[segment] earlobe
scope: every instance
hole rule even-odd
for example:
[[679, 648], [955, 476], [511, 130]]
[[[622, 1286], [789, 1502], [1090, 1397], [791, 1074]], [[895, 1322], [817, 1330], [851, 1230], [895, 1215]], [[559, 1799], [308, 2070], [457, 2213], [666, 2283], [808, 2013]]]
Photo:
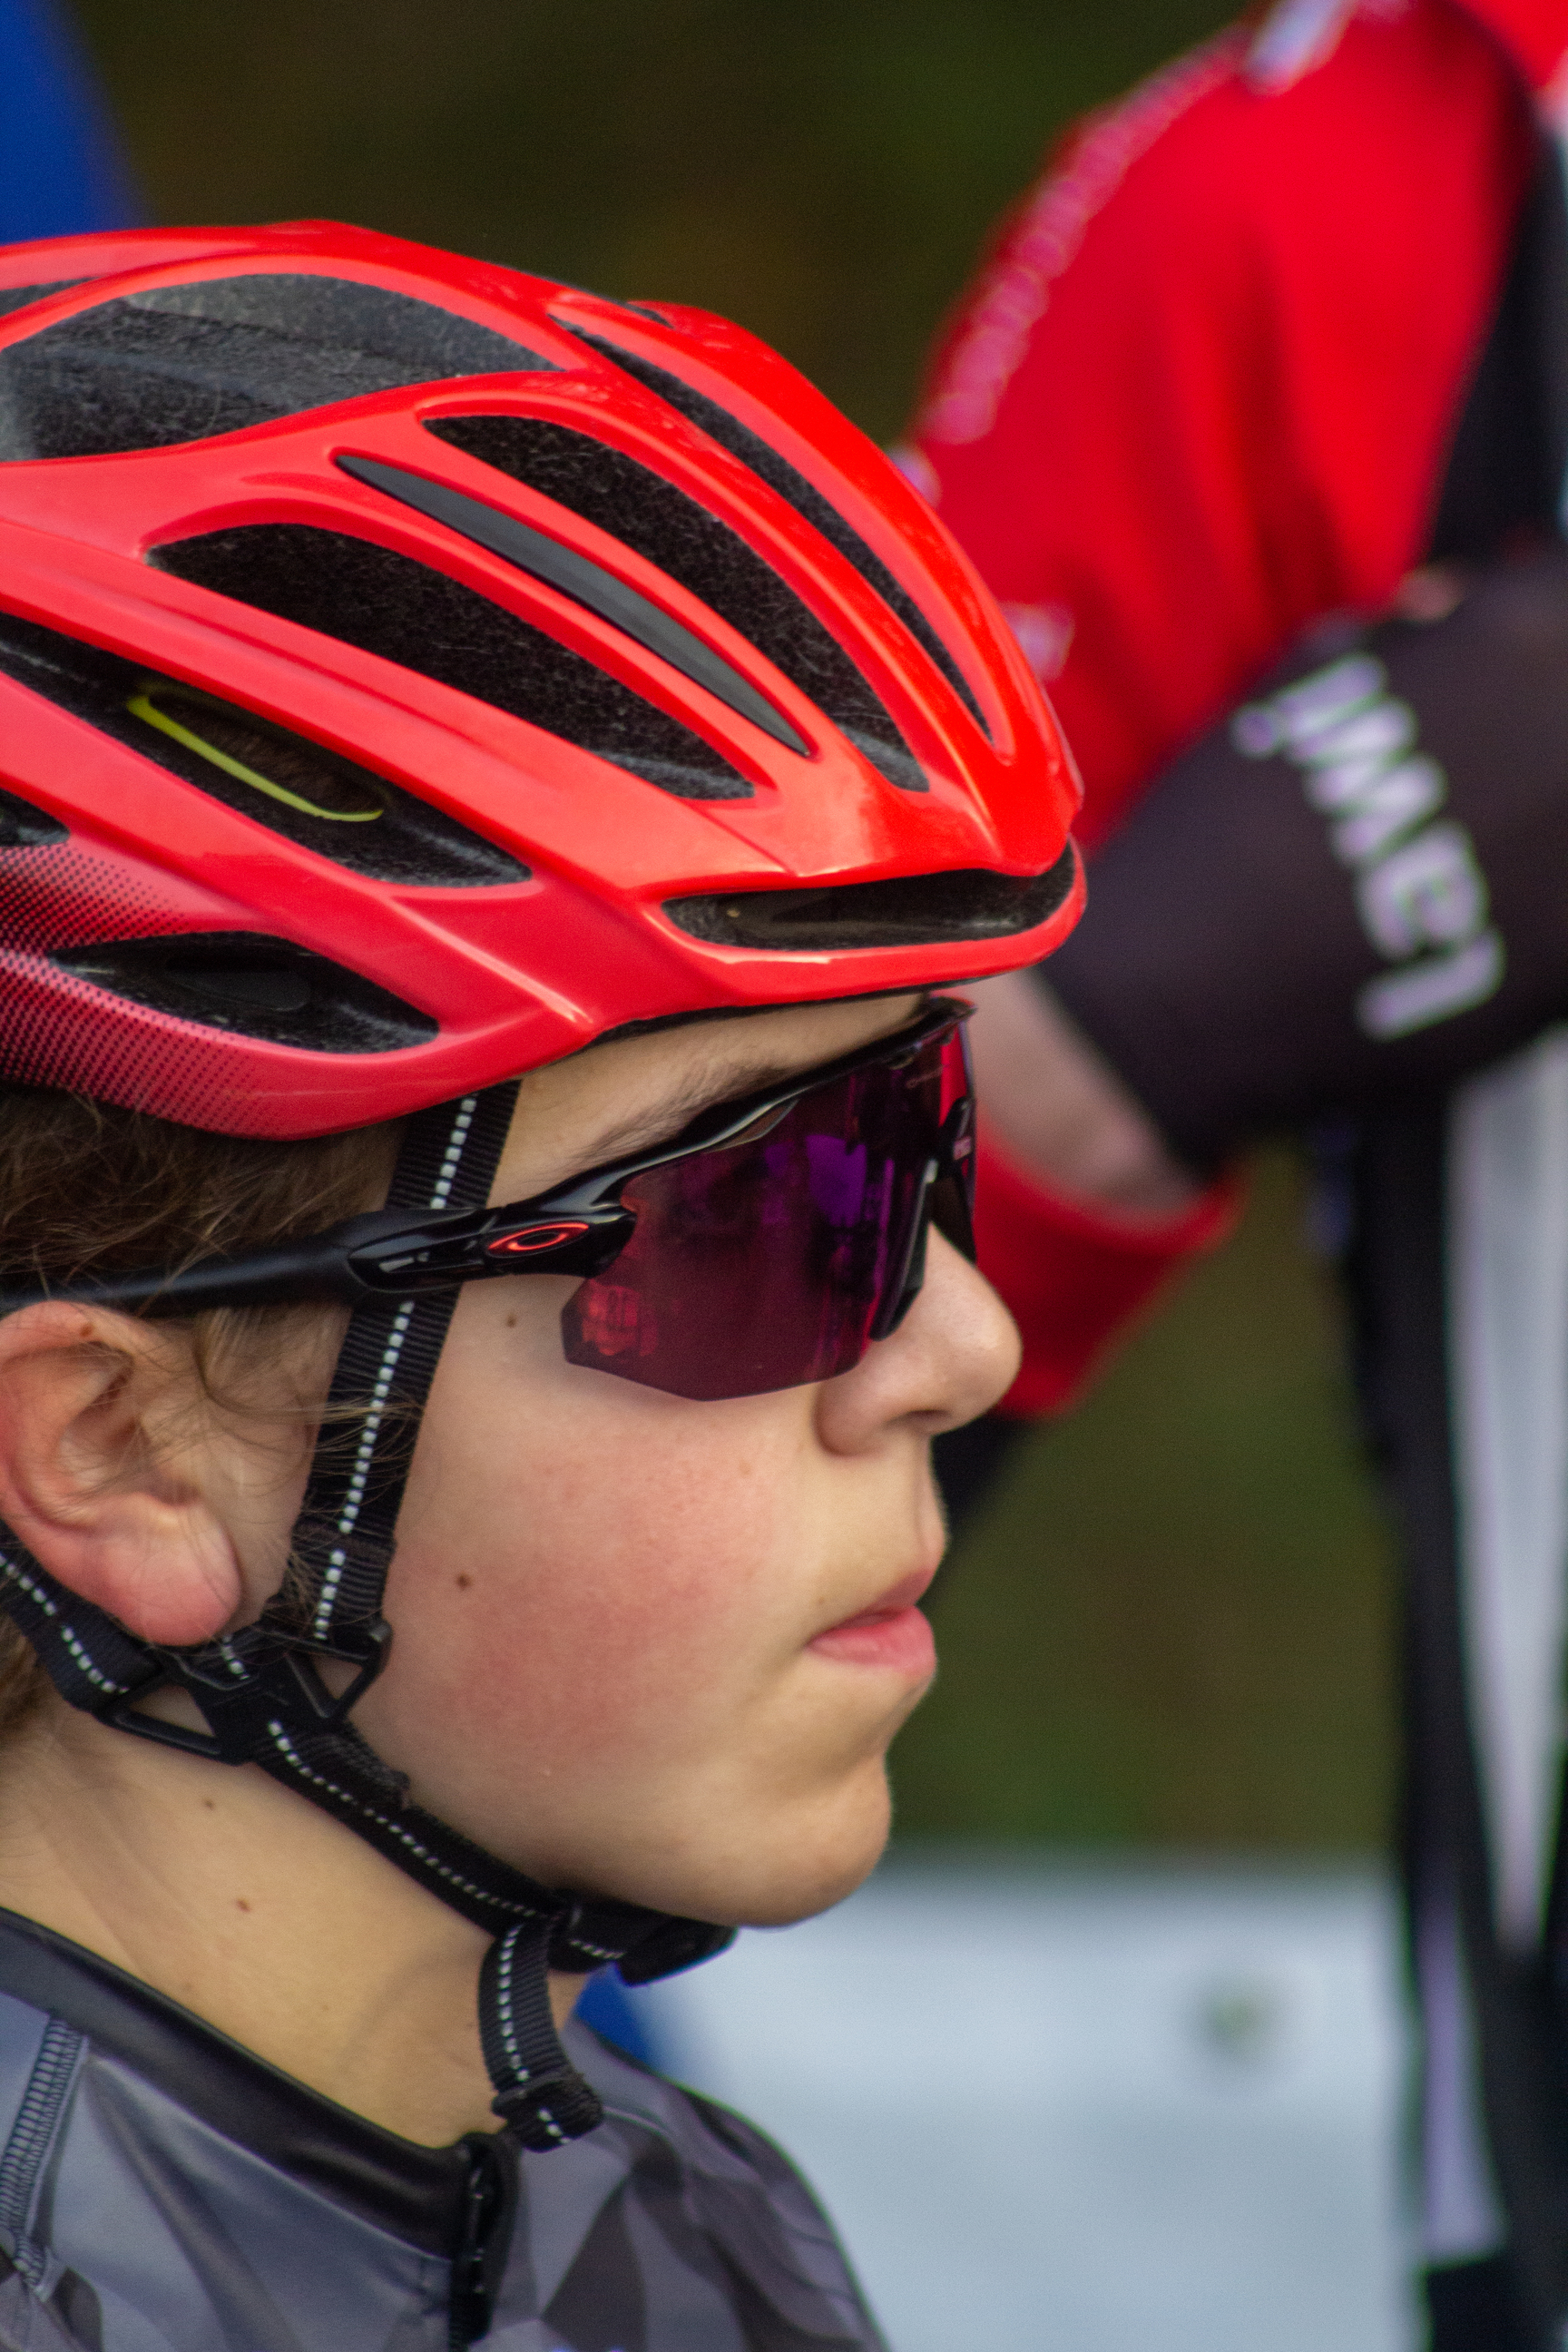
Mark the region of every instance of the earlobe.
[[168, 1352], [142, 1325], [114, 1315], [53, 1303], [27, 1307], [0, 1321], [0, 1517], [58, 1581], [146, 1640], [176, 1645], [209, 1639], [222, 1629], [240, 1603], [242, 1579], [231, 1538], [179, 1455], [153, 1444], [148, 1416], [172, 1381]]

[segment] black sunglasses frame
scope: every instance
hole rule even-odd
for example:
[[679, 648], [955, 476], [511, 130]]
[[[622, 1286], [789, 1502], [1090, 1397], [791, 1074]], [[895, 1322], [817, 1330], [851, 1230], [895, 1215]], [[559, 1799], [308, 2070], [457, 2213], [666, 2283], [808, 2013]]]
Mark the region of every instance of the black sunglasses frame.
[[[745, 1097], [711, 1106], [662, 1147], [595, 1167], [528, 1200], [485, 1209], [414, 1213], [403, 1209], [366, 1212], [313, 1237], [266, 1250], [200, 1261], [178, 1271], [147, 1269], [81, 1282], [0, 1292], [0, 1317], [45, 1299], [104, 1306], [153, 1318], [182, 1318], [214, 1309], [333, 1300], [357, 1308], [458, 1286], [468, 1281], [538, 1272], [587, 1278], [605, 1273], [633, 1235], [637, 1216], [616, 1197], [635, 1177], [678, 1160], [735, 1144], [769, 1115], [781, 1115], [815, 1092], [880, 1064], [897, 1067], [925, 1045], [962, 1029], [974, 1009], [962, 999], [938, 998], [895, 1034]], [[896, 1328], [919, 1291], [931, 1223], [973, 1263], [974, 1245], [970, 1212], [973, 1109], [973, 1079], [947, 1113], [924, 1180], [925, 1192], [902, 1285], [872, 1333], [880, 1339]]]

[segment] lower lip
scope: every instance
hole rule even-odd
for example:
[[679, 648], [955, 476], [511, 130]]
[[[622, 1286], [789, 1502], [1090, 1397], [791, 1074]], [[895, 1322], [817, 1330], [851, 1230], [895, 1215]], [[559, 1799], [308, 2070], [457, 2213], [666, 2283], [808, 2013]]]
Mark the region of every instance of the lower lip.
[[896, 1672], [912, 1678], [927, 1677], [934, 1672], [936, 1662], [934, 1640], [928, 1620], [917, 1607], [908, 1606], [889, 1612], [871, 1612], [831, 1628], [816, 1637], [808, 1646], [816, 1654], [848, 1664]]

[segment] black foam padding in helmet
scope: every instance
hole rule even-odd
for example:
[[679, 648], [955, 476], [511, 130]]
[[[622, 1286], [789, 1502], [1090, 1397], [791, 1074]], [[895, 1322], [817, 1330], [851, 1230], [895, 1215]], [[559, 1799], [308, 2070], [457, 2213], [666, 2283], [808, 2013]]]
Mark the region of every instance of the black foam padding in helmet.
[[1044, 922], [1068, 898], [1076, 877], [1076, 856], [1070, 845], [1051, 866], [1035, 875], [1013, 877], [981, 869], [960, 869], [880, 880], [788, 890], [737, 892], [667, 900], [663, 911], [687, 934], [716, 944], [779, 952], [812, 952], [962, 941], [1015, 935]]
[[433, 887], [491, 886], [526, 880], [528, 869], [495, 845], [406, 791], [288, 729], [39, 625], [0, 612], [0, 670], [237, 811], [322, 857], [377, 880]]
[[752, 787], [715, 748], [616, 678], [494, 601], [441, 572], [379, 544], [305, 524], [245, 526], [155, 548], [147, 560], [183, 579], [356, 646], [533, 724], [679, 796], [698, 799], [750, 798]]
[[10, 792], [0, 791], [0, 848], [33, 847], [63, 842], [68, 838], [68, 828], [58, 820]]
[[0, 461], [127, 453], [211, 437], [331, 404], [428, 381], [551, 367], [552, 363], [509, 338], [433, 304], [357, 281], [301, 273], [256, 274], [160, 286], [106, 301], [54, 322], [0, 353]]
[[543, 419], [491, 414], [426, 420], [426, 429], [446, 442], [547, 497], [617, 539], [698, 597], [759, 650], [858, 747], [889, 781], [906, 789], [926, 789], [926, 780], [884, 705], [838, 643], [775, 570], [738, 534], [673, 483], [637, 460], [578, 430]]
[[674, 373], [567, 320], [557, 320], [679, 411], [765, 481], [856, 568], [909, 630], [953, 688], [983, 730], [986, 726], [975, 696], [950, 651], [925, 614], [845, 517], [785, 457], [733, 415]]
[[347, 1055], [385, 1052], [426, 1043], [437, 1034], [438, 1024], [372, 982], [297, 944], [261, 933], [174, 934], [100, 943], [58, 951], [51, 961], [80, 979], [166, 1014], [289, 1046]]

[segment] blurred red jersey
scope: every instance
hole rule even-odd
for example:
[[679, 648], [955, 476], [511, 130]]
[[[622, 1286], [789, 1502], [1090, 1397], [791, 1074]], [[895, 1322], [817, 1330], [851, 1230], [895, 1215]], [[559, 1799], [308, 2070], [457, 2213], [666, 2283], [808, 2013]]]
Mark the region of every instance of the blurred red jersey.
[[[1012, 217], [940, 341], [906, 465], [1001, 599], [1065, 726], [1087, 785], [1080, 835], [1092, 850], [1147, 785], [1325, 615], [1378, 614], [1424, 553], [1458, 418], [1493, 316], [1547, 116], [1564, 96], [1568, 1], [1285, 0], [1262, 20], [1231, 27], [1075, 129]], [[1042, 1192], [990, 1153], [982, 1257], [1023, 1324], [1028, 1354], [1008, 1409], [1037, 1412], [1069, 1395], [1109, 1339], [1177, 1259], [1225, 1229], [1221, 1201], [1166, 1229], [1131, 1228]]]
[[1381, 609], [1422, 552], [1452, 433], [1492, 311], [1535, 151], [1528, 90], [1500, 40], [1450, 0], [1286, 0], [1261, 26], [1228, 29], [1068, 135], [1045, 180], [1018, 209], [939, 347], [910, 469], [1012, 613], [1065, 723], [1086, 780], [1085, 838], [1093, 845], [1132, 795], [1323, 614]]

